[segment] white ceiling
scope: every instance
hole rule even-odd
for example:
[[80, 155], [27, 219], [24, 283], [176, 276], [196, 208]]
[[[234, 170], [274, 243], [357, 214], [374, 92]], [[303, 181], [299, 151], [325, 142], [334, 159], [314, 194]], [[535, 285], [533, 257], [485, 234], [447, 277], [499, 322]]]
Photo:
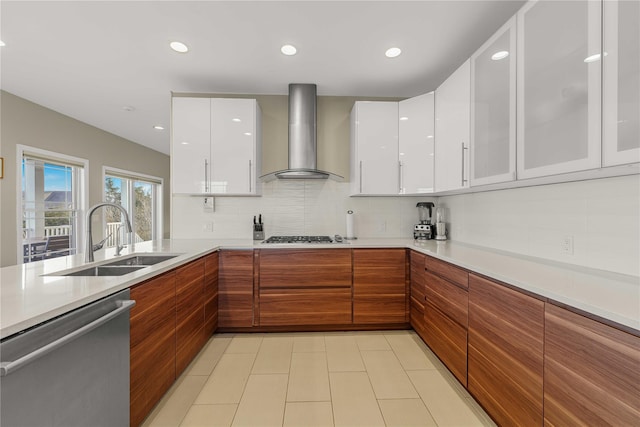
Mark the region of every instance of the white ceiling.
[[[287, 94], [288, 83], [317, 83], [319, 95], [410, 97], [433, 90], [511, 16], [520, 8], [523, 0], [419, 1], [42, 1], [4, 1], [0, 2], [0, 39], [7, 44], [0, 49], [0, 87], [4, 90], [163, 153], [169, 152], [170, 92], [240, 93], [251, 94]], [[182, 41], [190, 47], [190, 53], [178, 54], [167, 46], [172, 39]], [[286, 42], [298, 47], [298, 54], [291, 57], [282, 56], [279, 49]], [[384, 57], [385, 49], [400, 46], [403, 55], [393, 59]], [[155, 124], [165, 125], [166, 131], [153, 130]], [[132, 112], [123, 111], [124, 106], [136, 107]]]

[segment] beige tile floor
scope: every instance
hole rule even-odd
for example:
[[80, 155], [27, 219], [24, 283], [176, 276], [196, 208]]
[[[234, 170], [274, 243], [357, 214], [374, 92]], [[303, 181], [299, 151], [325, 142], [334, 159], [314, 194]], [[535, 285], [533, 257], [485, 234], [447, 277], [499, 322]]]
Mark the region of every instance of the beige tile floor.
[[468, 393], [453, 377], [413, 331], [247, 334], [215, 334], [197, 357], [173, 386], [144, 423], [145, 427], [171, 426], [175, 427], [212, 426], [417, 426], [484, 426], [495, 425]]

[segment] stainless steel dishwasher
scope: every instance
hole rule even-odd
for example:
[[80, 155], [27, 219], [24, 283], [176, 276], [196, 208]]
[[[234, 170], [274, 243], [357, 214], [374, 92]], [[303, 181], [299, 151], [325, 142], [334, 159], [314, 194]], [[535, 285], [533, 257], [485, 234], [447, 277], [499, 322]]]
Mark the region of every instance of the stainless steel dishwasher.
[[136, 302], [129, 300], [129, 290], [125, 290], [95, 302], [3, 340], [0, 344], [0, 423], [1, 427], [78, 426], [129, 426], [129, 311]]

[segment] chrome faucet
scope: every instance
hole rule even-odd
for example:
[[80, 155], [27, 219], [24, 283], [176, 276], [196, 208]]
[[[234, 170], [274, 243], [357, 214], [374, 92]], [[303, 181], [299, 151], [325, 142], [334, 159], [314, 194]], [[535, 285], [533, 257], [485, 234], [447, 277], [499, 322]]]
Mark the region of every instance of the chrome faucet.
[[125, 247], [127, 246], [122, 243], [122, 232], [121, 234], [122, 225], [119, 225], [116, 229], [116, 240], [115, 244], [116, 248], [115, 256], [120, 256], [121, 254], [122, 249], [127, 248]]
[[86, 226], [85, 257], [85, 262], [90, 262], [94, 261], [94, 251], [99, 249], [102, 246], [94, 248], [92, 237], [92, 226], [91, 219], [93, 214], [98, 208], [108, 206], [115, 207], [121, 211], [125, 218], [125, 224], [128, 232], [130, 233], [133, 231], [127, 211], [120, 205], [114, 203], [106, 202], [102, 202], [95, 205], [88, 210], [86, 217]]

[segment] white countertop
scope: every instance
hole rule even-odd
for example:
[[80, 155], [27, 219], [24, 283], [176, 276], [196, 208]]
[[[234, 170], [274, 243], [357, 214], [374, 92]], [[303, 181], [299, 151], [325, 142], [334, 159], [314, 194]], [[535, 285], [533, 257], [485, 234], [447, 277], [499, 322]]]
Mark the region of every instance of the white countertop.
[[[442, 242], [428, 241], [415, 243], [412, 239], [360, 239], [339, 244], [269, 244], [255, 243], [251, 240], [212, 240], [186, 239], [137, 243], [135, 247], [123, 250], [123, 256], [133, 253], [149, 252], [178, 254], [177, 257], [123, 276], [94, 277], [46, 276], [57, 271], [84, 266], [83, 254], [0, 268], [0, 337], [1, 339], [140, 282], [218, 249], [281, 249], [404, 247], [416, 250], [536, 294], [576, 308], [633, 329], [640, 331], [640, 278], [556, 263], [449, 241]], [[114, 259], [113, 248], [96, 253], [96, 264]]]

